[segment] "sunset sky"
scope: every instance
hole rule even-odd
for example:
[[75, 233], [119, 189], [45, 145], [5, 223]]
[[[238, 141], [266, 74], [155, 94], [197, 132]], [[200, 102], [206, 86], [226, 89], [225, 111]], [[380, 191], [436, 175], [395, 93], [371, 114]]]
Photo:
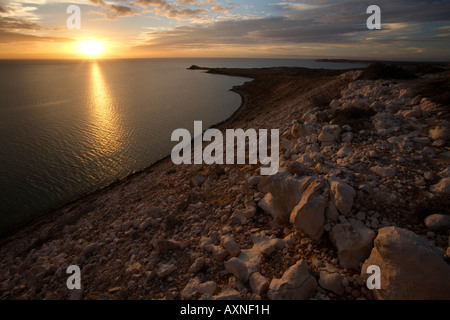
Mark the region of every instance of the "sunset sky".
[[[292, 1], [262, 0], [258, 1], [212, 0], [133, 0], [129, 1], [113, 0], [14, 0], [10, 1], [0, 0], [0, 58], [56, 58], [67, 59], [87, 56], [83, 46], [88, 40], [101, 47], [101, 53], [97, 56], [102, 58], [187, 57], [214, 57], [341, 58], [388, 59], [420, 60], [450, 60], [450, 1], [378, 0], [369, 2], [350, 0], [339, 1], [329, 0]], [[366, 8], [373, 3], [382, 9], [382, 30], [368, 30], [366, 26]], [[81, 30], [70, 30], [66, 27], [67, 7], [76, 3], [81, 9]]]

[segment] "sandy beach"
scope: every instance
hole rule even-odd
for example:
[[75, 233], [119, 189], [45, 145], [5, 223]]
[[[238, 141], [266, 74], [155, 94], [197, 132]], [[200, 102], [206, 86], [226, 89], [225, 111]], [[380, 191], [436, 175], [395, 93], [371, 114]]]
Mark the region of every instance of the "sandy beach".
[[[410, 78], [404, 73], [391, 73], [392, 79], [380, 79], [380, 70], [361, 71], [315, 70], [300, 68], [234, 69], [203, 69], [207, 72], [255, 79], [233, 89], [243, 100], [242, 106], [231, 118], [214, 126], [222, 131], [229, 128], [280, 129], [280, 172], [267, 178], [259, 175], [259, 165], [174, 165], [169, 156], [142, 171], [39, 217], [0, 240], [0, 299], [171, 299], [320, 300], [389, 299], [450, 299], [449, 235], [450, 153], [450, 111], [444, 92], [434, 93], [429, 87], [448, 86], [449, 71], [418, 74]], [[66, 268], [75, 264], [81, 268], [82, 290], [68, 290]], [[382, 289], [370, 290], [367, 286], [367, 268], [372, 265], [380, 266]], [[410, 283], [416, 290], [408, 290], [402, 283]]]

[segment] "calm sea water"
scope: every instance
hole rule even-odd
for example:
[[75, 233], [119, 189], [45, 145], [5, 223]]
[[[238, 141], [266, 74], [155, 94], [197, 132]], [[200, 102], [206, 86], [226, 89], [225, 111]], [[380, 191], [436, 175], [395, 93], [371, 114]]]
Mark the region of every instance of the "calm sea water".
[[171, 133], [178, 128], [192, 129], [194, 120], [203, 120], [204, 128], [224, 120], [233, 114], [241, 104], [241, 97], [228, 89], [245, 82], [249, 79], [206, 74], [202, 72], [185, 70], [192, 64], [211, 67], [254, 67], [293, 66], [342, 69], [359, 67], [353, 64], [319, 63], [309, 60], [239, 59], [150, 59], [90, 62], [34, 61], [0, 61], [0, 233], [23, 221], [47, 211], [83, 194], [107, 185], [134, 172], [141, 170], [169, 154], [174, 144], [170, 142]]

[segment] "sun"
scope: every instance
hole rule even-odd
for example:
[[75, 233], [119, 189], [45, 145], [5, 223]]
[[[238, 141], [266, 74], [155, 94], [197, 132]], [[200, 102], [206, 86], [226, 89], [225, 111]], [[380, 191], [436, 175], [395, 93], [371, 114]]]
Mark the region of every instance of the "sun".
[[97, 40], [93, 39], [87, 39], [89, 40], [84, 40], [80, 42], [80, 52], [85, 55], [89, 57], [96, 57], [102, 54], [103, 50], [103, 46], [101, 42]]

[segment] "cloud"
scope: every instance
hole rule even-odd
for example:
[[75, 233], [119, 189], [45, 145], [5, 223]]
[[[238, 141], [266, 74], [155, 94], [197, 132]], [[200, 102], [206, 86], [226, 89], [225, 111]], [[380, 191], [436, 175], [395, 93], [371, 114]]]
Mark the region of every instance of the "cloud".
[[16, 32], [12, 32], [5, 30], [0, 29], [0, 43], [4, 43], [25, 42], [61, 42], [70, 42], [74, 39], [57, 37], [43, 36], [39, 36], [27, 34], [20, 33]]
[[18, 18], [4, 17], [0, 17], [0, 29], [25, 30], [41, 30], [42, 28], [39, 24], [22, 19]]
[[63, 42], [72, 41], [71, 39], [58, 37], [44, 36], [33, 34], [31, 34], [45, 29], [40, 24], [36, 22], [39, 19], [33, 14], [29, 14], [36, 8], [32, 7], [24, 8], [16, 3], [12, 3], [7, 7], [0, 1], [0, 43], [28, 42], [32, 41], [45, 42]]
[[280, 9], [280, 15], [249, 19], [215, 21], [207, 24], [179, 26], [170, 30], [151, 32], [147, 33], [148, 41], [137, 49], [195, 49], [227, 46], [236, 48], [249, 46], [286, 47], [292, 48], [316, 44], [326, 48], [334, 47], [353, 48], [357, 50], [361, 47], [367, 48], [388, 47], [406, 48], [419, 47], [423, 44], [439, 48], [448, 47], [449, 40], [446, 36], [448, 32], [431, 32], [427, 26], [431, 23], [448, 23], [449, 19], [450, 3], [446, 1], [436, 1], [432, 3], [410, 0], [403, 0], [393, 3], [383, 0], [379, 1], [382, 11], [382, 30], [373, 31], [366, 28], [366, 21], [369, 16], [366, 12], [367, 6], [358, 1], [353, 0], [341, 2], [326, 1], [303, 1], [279, 2], [271, 5]]
[[89, 0], [90, 3], [97, 6], [101, 7], [103, 10], [91, 10], [90, 13], [92, 13], [105, 16], [108, 20], [114, 20], [118, 17], [127, 17], [140, 14], [139, 10], [126, 6], [113, 4], [109, 5], [102, 0]]

